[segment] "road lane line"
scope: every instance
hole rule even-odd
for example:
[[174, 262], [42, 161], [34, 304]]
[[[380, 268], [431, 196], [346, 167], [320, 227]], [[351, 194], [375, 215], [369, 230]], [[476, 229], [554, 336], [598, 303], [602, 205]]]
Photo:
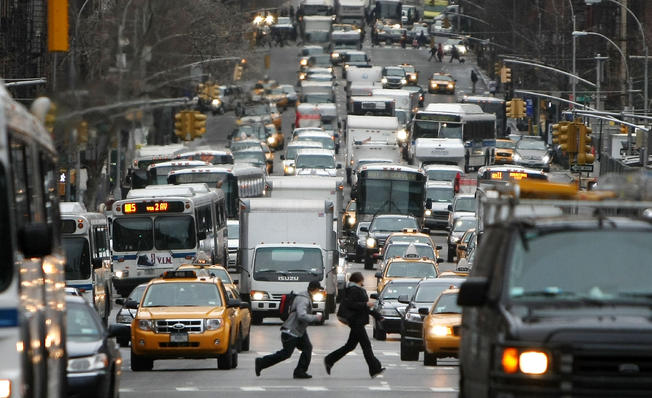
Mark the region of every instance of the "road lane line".
[[383, 351], [382, 354], [386, 356], [391, 356], [395, 357], [399, 356], [399, 353], [397, 352], [389, 352]]
[[187, 392], [198, 391], [200, 390], [196, 387], [176, 387], [176, 390], [182, 392]]
[[391, 387], [389, 386], [372, 386], [368, 387], [370, 391], [391, 391]]
[[457, 392], [457, 389], [452, 387], [431, 387], [431, 391], [434, 392]]
[[328, 391], [328, 388], [321, 386], [303, 386], [304, 390], [309, 391]]
[[262, 387], [240, 387], [241, 390], [244, 391], [250, 392], [261, 391], [266, 391], [266, 389]]

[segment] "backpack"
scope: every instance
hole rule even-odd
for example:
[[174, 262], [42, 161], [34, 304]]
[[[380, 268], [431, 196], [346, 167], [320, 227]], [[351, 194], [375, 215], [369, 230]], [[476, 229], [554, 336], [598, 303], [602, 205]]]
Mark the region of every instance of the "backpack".
[[293, 303], [296, 295], [293, 291], [288, 294], [284, 294], [282, 295], [279, 307], [280, 315], [280, 319], [284, 321], [288, 319], [291, 312]]

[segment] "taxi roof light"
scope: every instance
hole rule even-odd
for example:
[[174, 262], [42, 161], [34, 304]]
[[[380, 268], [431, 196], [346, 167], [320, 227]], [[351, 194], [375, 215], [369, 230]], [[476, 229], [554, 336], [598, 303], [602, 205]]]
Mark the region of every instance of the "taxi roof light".
[[177, 270], [173, 271], [167, 271], [162, 274], [162, 278], [165, 279], [192, 278], [196, 278], [197, 276], [195, 271], [193, 270]]

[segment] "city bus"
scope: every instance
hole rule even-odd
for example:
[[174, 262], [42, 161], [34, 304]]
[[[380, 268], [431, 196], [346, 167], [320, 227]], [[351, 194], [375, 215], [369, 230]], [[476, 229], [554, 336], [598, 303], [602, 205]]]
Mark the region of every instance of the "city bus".
[[409, 215], [413, 216], [418, 220], [419, 225], [423, 225], [424, 213], [426, 207], [426, 183], [427, 177], [423, 171], [414, 167], [395, 164], [384, 164], [368, 164], [359, 168], [357, 186], [352, 192], [352, 199], [356, 199], [356, 219], [360, 222], [371, 221], [375, 215], [385, 213]]
[[113, 213], [112, 229], [113, 247], [112, 259], [114, 272], [113, 283], [116, 290], [125, 298], [133, 288], [154, 278], [166, 271], [174, 270], [180, 265], [193, 259], [202, 252], [210, 258], [212, 263], [226, 264], [227, 255], [226, 206], [224, 193], [217, 189], [209, 189], [206, 184], [186, 184], [182, 185], [161, 185], [131, 190], [126, 199], [115, 202], [112, 207]]
[[109, 239], [109, 225], [106, 215], [99, 213], [88, 212], [82, 203], [74, 202], [62, 202], [60, 206], [62, 243], [66, 254], [65, 277], [67, 286], [76, 288], [88, 302], [92, 304], [102, 319], [107, 323], [111, 308], [111, 257]]
[[64, 257], [60, 242], [58, 193], [57, 186], [59, 175], [55, 167], [56, 155], [53, 138], [41, 124], [50, 106], [49, 100], [40, 97], [32, 105], [33, 114], [12, 98], [0, 83], [0, 234], [0, 239], [3, 243], [0, 265], [0, 382], [0, 391], [10, 397], [56, 398], [65, 396], [67, 358], [65, 348], [65, 300]]
[[448, 10], [447, 9], [449, 4], [449, 0], [424, 0], [423, 5], [423, 21], [432, 21], [441, 14]]
[[[167, 185], [167, 176], [172, 171], [201, 166], [211, 166], [211, 163], [200, 160], [189, 160], [181, 159], [179, 160], [169, 161], [151, 164], [147, 169], [147, 185]], [[141, 186], [133, 188], [143, 188]]]
[[220, 188], [223, 192], [225, 196], [227, 219], [239, 219], [239, 201], [243, 198], [252, 198], [265, 196], [266, 192], [266, 174], [261, 168], [245, 164], [237, 164], [232, 166], [215, 166], [199, 167], [174, 171], [170, 172], [168, 176], [168, 184], [206, 183], [210, 187]]
[[488, 96], [463, 96], [460, 101], [462, 103], [478, 104], [485, 113], [492, 113], [496, 115], [496, 126], [497, 138], [502, 138], [506, 136], [506, 122], [505, 101], [499, 98]]
[[481, 167], [490, 163], [492, 149], [495, 145], [496, 135], [496, 115], [483, 112], [482, 108], [475, 104], [462, 104], [434, 103], [427, 106], [425, 110], [418, 112], [413, 121], [411, 138], [408, 144], [408, 151], [410, 158], [418, 160], [421, 165], [434, 162], [441, 163], [456, 164], [464, 167], [466, 173], [471, 168]]

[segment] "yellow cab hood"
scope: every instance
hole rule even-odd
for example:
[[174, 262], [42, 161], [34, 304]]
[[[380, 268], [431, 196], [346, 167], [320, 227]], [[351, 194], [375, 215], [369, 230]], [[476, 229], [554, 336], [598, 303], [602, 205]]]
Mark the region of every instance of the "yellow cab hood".
[[428, 325], [432, 325], [453, 326], [461, 325], [462, 315], [460, 314], [431, 314], [424, 320], [424, 324]]
[[214, 318], [219, 317], [224, 313], [225, 309], [224, 307], [214, 307], [203, 306], [199, 307], [152, 307], [140, 308], [137, 315], [137, 319], [167, 319], [171, 318], [190, 319]]

